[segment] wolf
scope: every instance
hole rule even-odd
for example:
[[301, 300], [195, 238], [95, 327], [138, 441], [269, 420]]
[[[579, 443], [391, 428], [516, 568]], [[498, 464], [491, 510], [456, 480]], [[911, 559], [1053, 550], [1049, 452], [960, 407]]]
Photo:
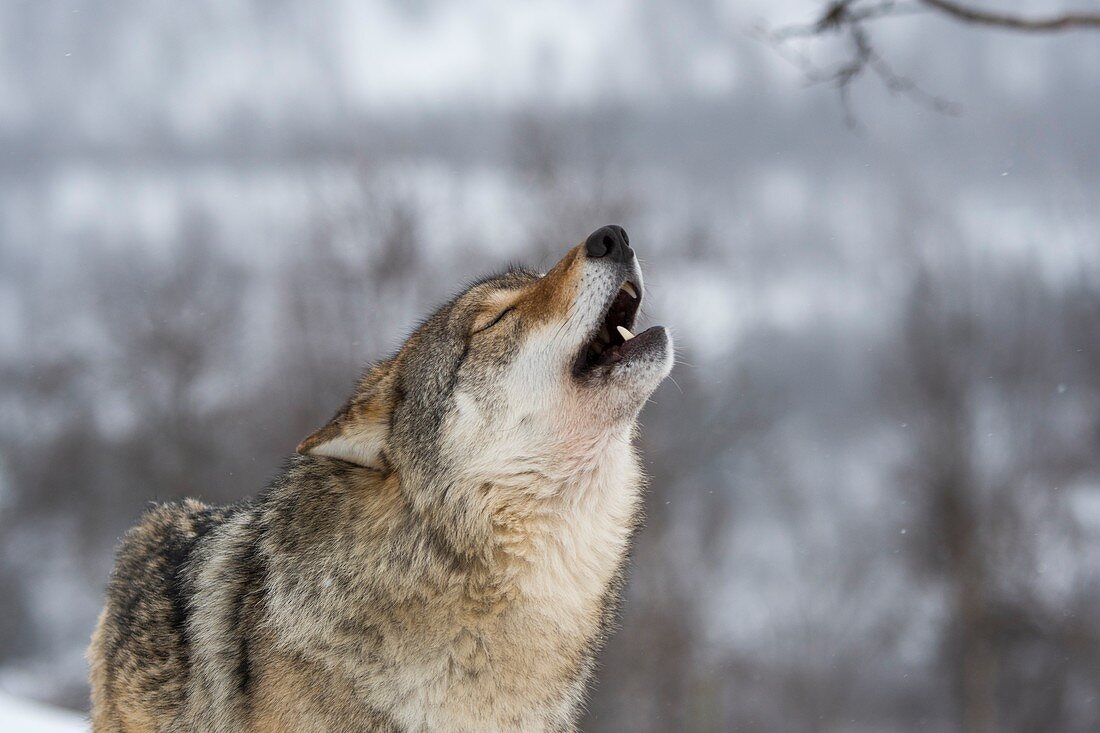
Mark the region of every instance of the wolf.
[[123, 538], [89, 651], [94, 733], [201, 733], [320, 731], [574, 731], [599, 649], [614, 624], [631, 540], [640, 524], [643, 477], [633, 443], [639, 411], [674, 363], [672, 337], [661, 325], [632, 333], [644, 290], [639, 263], [621, 226], [598, 229], [543, 275], [517, 268], [477, 281], [423, 322], [392, 357], [366, 368], [350, 398], [328, 423], [303, 440], [281, 474], [254, 499], [221, 508], [190, 500], [153, 507]]

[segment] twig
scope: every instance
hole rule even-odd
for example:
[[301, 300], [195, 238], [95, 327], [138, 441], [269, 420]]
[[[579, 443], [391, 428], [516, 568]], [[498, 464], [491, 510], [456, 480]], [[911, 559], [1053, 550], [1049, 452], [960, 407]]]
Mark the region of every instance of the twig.
[[[860, 129], [851, 101], [851, 86], [868, 69], [892, 92], [904, 95], [916, 103], [942, 114], [957, 115], [960, 111], [960, 105], [925, 91], [915, 81], [894, 71], [875, 49], [863, 22], [899, 13], [906, 14], [915, 11], [911, 3], [901, 5], [890, 0], [872, 5], [859, 5], [859, 0], [839, 0], [829, 4], [820, 18], [812, 26], [790, 26], [774, 32], [762, 31], [764, 37], [786, 58], [799, 66], [809, 81], [814, 84], [830, 84], [837, 90], [847, 126], [853, 129]], [[851, 50], [849, 58], [832, 70], [825, 70], [815, 65], [802, 53], [796, 50], [794, 57], [788, 56], [786, 41], [794, 38], [820, 36], [828, 33], [836, 33], [845, 35]]]
[[1100, 30], [1100, 14], [1086, 13], [1071, 13], [1041, 18], [1030, 18], [978, 9], [949, 0], [912, 0], [902, 3], [891, 0], [881, 0], [872, 3], [861, 0], [830, 0], [813, 23], [806, 25], [793, 25], [763, 34], [781, 54], [786, 41], [797, 38], [813, 38], [835, 33], [846, 36], [851, 50], [849, 58], [832, 71], [822, 71], [800, 53], [795, 60], [812, 83], [830, 83], [837, 89], [848, 126], [855, 128], [857, 124], [851, 105], [851, 85], [869, 69], [890, 90], [939, 113], [953, 115], [960, 114], [960, 105], [924, 91], [911, 79], [896, 72], [876, 50], [864, 25], [868, 21], [919, 13], [940, 13], [960, 22], [1020, 32], [1058, 32], [1079, 29]]
[[1100, 29], [1100, 14], [1086, 13], [1071, 13], [1043, 18], [1030, 18], [986, 11], [962, 5], [946, 0], [918, 0], [923, 4], [963, 22], [1023, 32], [1057, 32], [1076, 29]]

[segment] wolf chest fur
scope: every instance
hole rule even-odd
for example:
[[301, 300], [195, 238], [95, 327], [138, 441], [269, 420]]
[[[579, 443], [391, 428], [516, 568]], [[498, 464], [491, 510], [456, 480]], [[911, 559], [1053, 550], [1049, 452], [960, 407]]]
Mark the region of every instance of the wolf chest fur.
[[631, 333], [643, 292], [641, 272], [623, 229], [600, 228], [544, 275], [516, 269], [475, 283], [423, 323], [393, 356], [366, 369], [350, 399], [326, 425], [303, 441], [281, 475], [253, 500], [216, 508], [191, 500], [155, 507], [124, 537], [89, 653], [95, 733], [161, 731], [573, 731], [598, 651], [613, 622], [632, 535], [638, 527], [643, 479], [632, 443], [639, 409], [672, 368], [672, 338], [662, 326]]

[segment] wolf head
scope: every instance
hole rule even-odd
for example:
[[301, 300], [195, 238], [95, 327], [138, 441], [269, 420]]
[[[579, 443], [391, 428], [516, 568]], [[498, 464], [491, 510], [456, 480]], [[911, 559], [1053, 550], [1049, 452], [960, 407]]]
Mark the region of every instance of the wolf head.
[[628, 444], [636, 416], [646, 400], [671, 369], [674, 348], [668, 331], [659, 325], [633, 335], [635, 317], [644, 294], [641, 271], [624, 229], [609, 225], [596, 231], [543, 275], [517, 269], [478, 281], [424, 321], [392, 358], [372, 366], [362, 377], [353, 396], [327, 425], [299, 444], [298, 453], [335, 458], [375, 469], [425, 477], [445, 475], [449, 481], [494, 481], [531, 472], [543, 474], [610, 439]]

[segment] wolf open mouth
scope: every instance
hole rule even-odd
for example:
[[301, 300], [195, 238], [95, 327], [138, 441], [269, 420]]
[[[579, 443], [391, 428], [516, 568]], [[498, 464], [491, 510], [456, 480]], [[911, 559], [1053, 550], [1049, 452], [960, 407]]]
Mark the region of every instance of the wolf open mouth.
[[580, 377], [592, 372], [598, 367], [612, 365], [622, 361], [629, 356], [649, 339], [640, 337], [648, 335], [652, 328], [637, 336], [631, 332], [641, 300], [641, 294], [638, 286], [628, 281], [623, 284], [609, 305], [602, 322], [590, 339], [581, 349], [574, 365], [574, 375]]

